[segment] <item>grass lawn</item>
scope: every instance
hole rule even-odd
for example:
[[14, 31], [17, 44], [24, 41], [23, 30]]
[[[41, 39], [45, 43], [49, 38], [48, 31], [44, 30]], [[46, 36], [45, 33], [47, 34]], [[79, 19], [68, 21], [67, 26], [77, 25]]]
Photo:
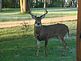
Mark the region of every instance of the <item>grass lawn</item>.
[[[3, 29], [5, 28], [0, 29], [0, 61], [76, 61], [76, 44], [75, 40], [77, 39], [75, 39], [76, 33], [76, 21], [71, 21], [73, 22], [62, 22], [65, 24], [69, 27], [71, 36], [68, 40], [66, 37], [66, 41], [68, 45], [69, 49], [68, 48], [68, 53], [66, 54], [64, 54], [63, 46], [59, 41], [58, 39], [50, 39], [48, 45], [48, 55], [49, 56], [45, 57], [44, 52], [44, 42], [41, 42], [41, 48], [38, 58], [35, 54], [36, 48], [35, 49], [36, 43], [36, 39], [34, 38], [33, 31], [33, 26], [29, 26], [26, 31], [26, 28], [23, 28], [23, 26], [20, 27], [8, 28]], [[25, 17], [27, 15], [26, 13]], [[15, 14], [18, 15], [20, 14]], [[49, 10], [50, 12], [50, 9]]]
[[[12, 9], [14, 8], [10, 9], [12, 8], [3, 8], [1, 12], [0, 13], [0, 21], [13, 21], [24, 20], [31, 19], [31, 16], [28, 14], [20, 14], [20, 10], [18, 8]], [[48, 15], [47, 13], [46, 18], [52, 18], [66, 16], [76, 16], [77, 14], [77, 8], [47, 8], [48, 12]], [[45, 12], [44, 9], [40, 8], [32, 8], [31, 10], [33, 14], [39, 16]]]

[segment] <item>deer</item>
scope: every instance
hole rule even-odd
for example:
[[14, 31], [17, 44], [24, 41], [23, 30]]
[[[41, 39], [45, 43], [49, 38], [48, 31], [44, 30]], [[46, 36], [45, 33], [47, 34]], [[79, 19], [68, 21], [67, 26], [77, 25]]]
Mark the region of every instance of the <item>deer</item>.
[[43, 15], [39, 16], [40, 17], [33, 15], [30, 11], [29, 13], [34, 20], [35, 18], [34, 29], [34, 35], [37, 40], [37, 46], [36, 55], [38, 56], [39, 55], [40, 43], [41, 41], [45, 41], [45, 54], [47, 57], [47, 49], [48, 41], [50, 38], [54, 38], [55, 37], [61, 40], [63, 44], [65, 50], [66, 49], [68, 48], [66, 47], [67, 45], [64, 39], [65, 35], [68, 33], [69, 36], [69, 29], [67, 25], [58, 23], [57, 24], [49, 25], [42, 25], [41, 20], [45, 17], [48, 12], [45, 8], [45, 13]]

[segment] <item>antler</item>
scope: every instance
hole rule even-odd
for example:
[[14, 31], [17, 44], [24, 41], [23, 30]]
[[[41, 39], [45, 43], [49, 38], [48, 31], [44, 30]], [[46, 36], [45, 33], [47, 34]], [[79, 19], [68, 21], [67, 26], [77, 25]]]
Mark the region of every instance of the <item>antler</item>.
[[45, 14], [49, 13], [48, 12], [47, 9], [45, 9], [46, 13]]
[[36, 16], [31, 13], [31, 11], [29, 11], [29, 13], [32, 17], [34, 20]]
[[[48, 12], [47, 9], [45, 9], [46, 13], [40, 16], [41, 19], [45, 17], [45, 16]], [[30, 12], [32, 11], [29, 11], [29, 13], [32, 17], [34, 19], [37, 17]]]
[[48, 13], [47, 9], [44, 10], [47, 12], [39, 17], [44, 18], [47, 13]]

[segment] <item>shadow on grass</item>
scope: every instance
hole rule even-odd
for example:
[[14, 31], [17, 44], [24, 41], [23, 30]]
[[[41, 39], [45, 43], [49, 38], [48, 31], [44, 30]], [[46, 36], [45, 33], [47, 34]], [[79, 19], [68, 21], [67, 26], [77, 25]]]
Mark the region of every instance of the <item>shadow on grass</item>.
[[35, 55], [35, 48], [31, 47], [24, 47], [26, 48], [22, 48], [14, 50], [4, 50], [0, 52], [0, 60], [3, 61], [75, 61], [75, 55], [74, 57], [75, 54], [70, 53], [69, 52], [67, 56], [62, 56], [63, 51], [62, 53], [57, 47], [57, 49], [53, 48], [51, 48], [47, 49], [51, 51], [48, 51], [48, 55], [47, 58], [44, 54], [43, 48], [44, 49], [43, 47], [41, 51], [40, 49], [40, 53], [38, 57]]
[[17, 8], [13, 9], [15, 8], [5, 8], [1, 10], [1, 12], [8, 13], [12, 12], [16, 12], [20, 10]]
[[71, 50], [72, 50], [72, 53], [70, 52], [67, 53], [67, 55], [63, 55], [64, 52], [61, 45], [59, 44], [57, 40], [55, 41], [50, 41], [50, 43], [48, 47], [48, 56], [46, 57], [44, 53], [44, 47], [43, 45], [40, 49], [40, 52], [38, 58], [35, 54], [36, 50], [35, 45], [36, 47], [35, 43], [35, 39], [33, 35], [25, 35], [21, 36], [17, 36], [10, 38], [12, 37], [4, 38], [0, 39], [2, 40], [0, 43], [0, 61], [75, 61], [76, 56], [75, 55], [75, 49], [73, 46]]

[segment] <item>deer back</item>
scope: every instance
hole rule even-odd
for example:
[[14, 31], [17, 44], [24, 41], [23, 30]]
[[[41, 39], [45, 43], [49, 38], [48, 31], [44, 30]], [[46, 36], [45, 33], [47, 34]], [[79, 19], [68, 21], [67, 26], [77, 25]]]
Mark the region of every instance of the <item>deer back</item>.
[[47, 26], [47, 30], [46, 31], [48, 35], [49, 39], [51, 37], [55, 37], [62, 36], [63, 37], [67, 34], [65, 33], [69, 33], [69, 31], [68, 27], [64, 24], [57, 24], [53, 25]]

